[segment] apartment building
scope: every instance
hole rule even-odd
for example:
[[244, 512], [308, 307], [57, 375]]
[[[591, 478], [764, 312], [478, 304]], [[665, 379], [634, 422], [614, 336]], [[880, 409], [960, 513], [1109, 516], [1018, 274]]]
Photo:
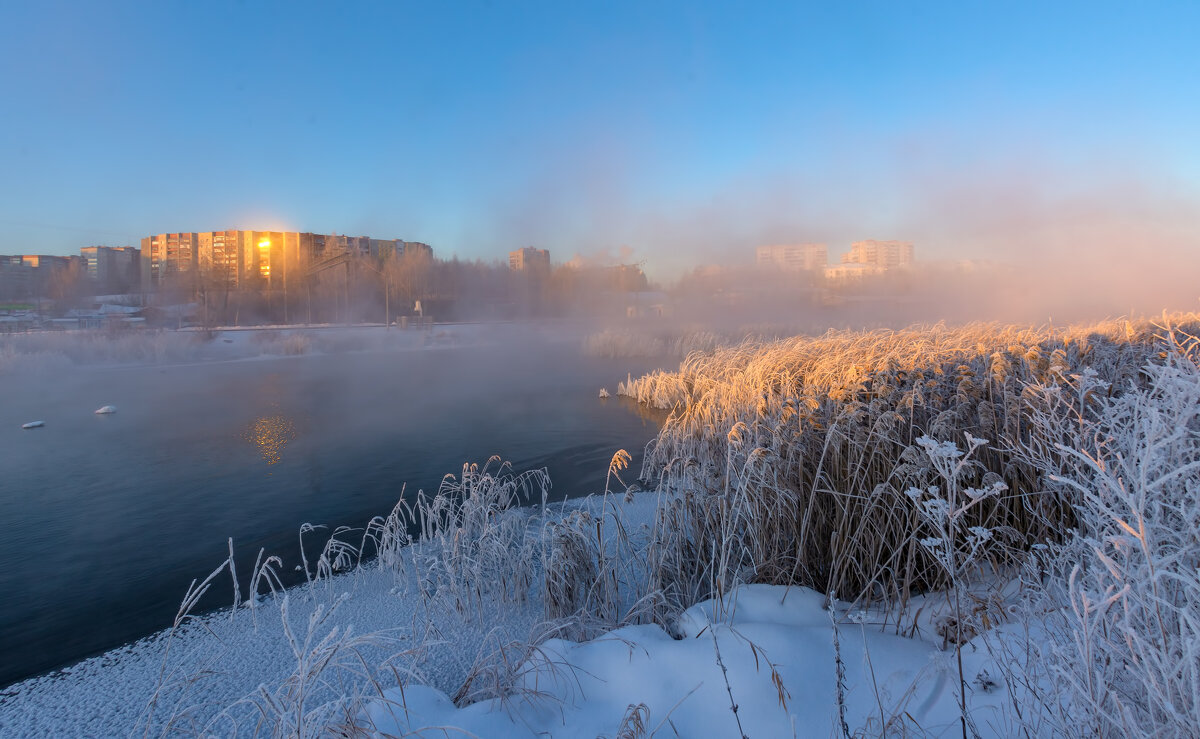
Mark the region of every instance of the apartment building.
[[194, 232], [181, 232], [177, 233], [165, 233], [141, 239], [142, 278], [145, 288], [157, 287], [172, 276], [187, 273], [194, 273], [198, 268], [199, 246], [199, 234]]
[[550, 272], [550, 255], [548, 250], [531, 247], [525, 247], [509, 253], [509, 268], [515, 271], [533, 271]]
[[134, 247], [87, 246], [80, 249], [80, 256], [85, 260], [87, 277], [93, 288], [100, 294], [122, 294], [137, 290], [140, 286], [140, 250]]
[[772, 245], [756, 247], [756, 266], [774, 268], [792, 271], [805, 270], [815, 271], [824, 269], [828, 260], [828, 252], [826, 244], [820, 243], [804, 243], [800, 244]]
[[877, 269], [890, 269], [911, 264], [914, 260], [914, 248], [912, 242], [867, 240], [852, 243], [850, 253], [842, 255], [841, 260], [842, 264], [862, 264]]
[[375, 239], [365, 236], [328, 235], [304, 232], [243, 230], [159, 234], [142, 239], [142, 281], [148, 291], [160, 287], [174, 275], [189, 275], [187, 282], [200, 286], [234, 289], [279, 289], [302, 279], [312, 265], [325, 259], [347, 253], [357, 256], [384, 259], [403, 254], [406, 249], [422, 249], [432, 256], [432, 249], [425, 244], [394, 239]]

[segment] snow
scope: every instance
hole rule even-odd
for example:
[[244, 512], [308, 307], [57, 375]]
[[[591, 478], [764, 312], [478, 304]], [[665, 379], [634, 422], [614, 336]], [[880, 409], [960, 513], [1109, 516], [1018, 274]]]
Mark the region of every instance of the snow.
[[[627, 626], [583, 644], [550, 639], [521, 670], [523, 677], [513, 696], [456, 708], [445, 694], [433, 688], [415, 686], [390, 690], [369, 708], [370, 726], [382, 735], [440, 736], [444, 726], [488, 737], [569, 736], [611, 736], [617, 733], [626, 714], [642, 704], [647, 728], [670, 725], [663, 733], [682, 736], [806, 736], [840, 734], [832, 624], [821, 595], [810, 590], [751, 584], [734, 590], [725, 604], [729, 617], [715, 618], [713, 600], [688, 609], [680, 621], [680, 639], [674, 639], [658, 626]], [[842, 624], [839, 642], [845, 666], [845, 707], [848, 726], [878, 732], [881, 710], [886, 717], [907, 716], [931, 736], [961, 732], [954, 687], [958, 677], [949, 654], [924, 641], [885, 633], [868, 625]], [[972, 712], [982, 736], [1006, 736], [1003, 692], [978, 691], [971, 697]], [[981, 673], [989, 660], [985, 651], [970, 643], [964, 652], [964, 668], [972, 675]], [[727, 684], [717, 659], [718, 650], [729, 680]]]
[[[0, 736], [121, 735], [151, 727], [160, 732], [168, 719], [218, 735], [254, 732], [257, 696], [264, 690], [281, 702], [306, 674], [311, 720], [330, 721], [350, 709], [360, 727], [385, 735], [443, 736], [447, 726], [481, 736], [614, 736], [628, 714], [670, 736], [737, 735], [737, 719], [748, 737], [834, 734], [839, 721], [833, 623], [823, 596], [810, 590], [759, 585], [740, 586], [721, 603], [707, 601], [685, 612], [670, 633], [655, 625], [628, 625], [581, 644], [544, 635], [562, 635], [542, 622], [543, 608], [536, 590], [524, 603], [484, 596], [460, 609], [444, 598], [424, 596], [410, 579], [368, 561], [352, 572], [217, 612], [50, 675], [17, 684], [0, 693]], [[958, 734], [957, 669], [939, 643], [885, 632], [870, 614], [848, 614], [835, 603], [841, 657], [845, 665], [845, 719], [852, 730], [907, 714], [931, 735]], [[544, 514], [559, 519], [581, 509], [596, 515], [606, 506], [618, 506], [631, 530], [652, 519], [659, 496], [640, 492], [621, 503], [611, 496], [553, 506]], [[1003, 691], [971, 694], [972, 710], [983, 736], [1004, 736]], [[324, 642], [340, 647], [334, 666], [315, 679], [306, 670]], [[974, 641], [963, 648], [967, 680], [987, 669], [987, 651]], [[921, 636], [936, 641], [933, 625], [940, 595], [920, 604]], [[384, 690], [356, 704], [368, 682], [354, 664], [386, 665], [372, 675]], [[450, 698], [471, 675], [473, 692], [492, 696], [458, 708]], [[537, 507], [507, 512], [533, 528], [542, 514]], [[487, 683], [498, 669], [511, 686], [493, 692]], [[149, 715], [146, 708], [159, 684], [163, 686]], [[230, 587], [227, 578], [214, 580], [216, 588]], [[409, 554], [425, 557], [418, 543]], [[727, 669], [728, 687], [717, 658]]]

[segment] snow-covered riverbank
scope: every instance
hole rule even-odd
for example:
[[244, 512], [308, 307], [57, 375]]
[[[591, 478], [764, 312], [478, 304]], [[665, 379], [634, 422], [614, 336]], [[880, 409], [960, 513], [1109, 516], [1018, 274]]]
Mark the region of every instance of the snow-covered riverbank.
[[[603, 633], [545, 619], [545, 595], [535, 586], [522, 597], [491, 592], [461, 601], [462, 591], [420, 582], [420, 565], [402, 571], [370, 560], [359, 569], [198, 619], [51, 675], [10, 686], [0, 697], [0, 734], [7, 736], [115, 736], [136, 733], [252, 734], [265, 714], [273, 727], [266, 733], [316, 735], [323, 726], [347, 724], [384, 735], [442, 735], [441, 727], [455, 727], [478, 736], [611, 736], [638, 723], [669, 735], [734, 734], [739, 719], [747, 736], [828, 734], [839, 725], [838, 658], [842, 664], [842, 705], [849, 727], [868, 727], [905, 712], [928, 731], [954, 733], [957, 713], [950, 661], [932, 624], [945, 607], [940, 598], [929, 598], [914, 639], [879, 627], [879, 615], [824, 608], [824, 596], [804, 588], [744, 585], [719, 604], [709, 601], [688, 610], [669, 633], [655, 624], [631, 625]], [[617, 519], [643, 533], [653, 520], [659, 495], [640, 492], [626, 499], [597, 497], [547, 508], [519, 508], [502, 515], [524, 532], [553, 531], [552, 522], [581, 517]], [[972, 699], [988, 735], [1003, 736], [1008, 722], [1003, 694], [991, 685]], [[974, 642], [964, 652], [970, 675], [987, 674], [989, 656]], [[414, 545], [403, 556], [412, 562], [440, 556], [436, 543]], [[625, 555], [644, 556], [645, 537], [634, 534]], [[220, 572], [211, 586], [232, 589], [226, 572]], [[594, 633], [596, 638], [579, 643], [556, 637]], [[614, 553], [622, 548], [615, 532], [605, 538]]]

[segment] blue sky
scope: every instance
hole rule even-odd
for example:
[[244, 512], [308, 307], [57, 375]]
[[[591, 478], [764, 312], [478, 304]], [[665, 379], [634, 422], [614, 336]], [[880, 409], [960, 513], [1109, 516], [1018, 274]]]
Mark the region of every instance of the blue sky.
[[826, 241], [835, 255], [859, 238], [910, 239], [921, 257], [1025, 258], [1113, 239], [1172, 254], [1200, 250], [1200, 44], [1200, 5], [1193, 3], [834, 3], [290, 2], [18, 3], [0, 0], [5, 39], [0, 48], [0, 253], [76, 253], [84, 244], [136, 244], [140, 236], [166, 231], [269, 227], [427, 240], [441, 257], [492, 258], [523, 244], [549, 248], [556, 260], [628, 250], [664, 278], [700, 262], [738, 263], [761, 243]]

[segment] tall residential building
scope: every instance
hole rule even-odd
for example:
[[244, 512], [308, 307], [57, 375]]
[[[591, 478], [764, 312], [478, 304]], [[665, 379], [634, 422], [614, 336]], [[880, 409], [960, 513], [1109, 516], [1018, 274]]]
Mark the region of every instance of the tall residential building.
[[888, 269], [907, 265], [912, 263], [914, 259], [914, 248], [912, 242], [867, 240], [852, 243], [850, 252], [841, 256], [841, 262], [845, 264], [863, 264], [878, 269]]
[[525, 247], [509, 253], [509, 268], [516, 271], [538, 271], [549, 272], [550, 266], [550, 256], [548, 250], [531, 247]]
[[130, 246], [121, 247], [89, 246], [80, 248], [81, 257], [86, 261], [87, 276], [93, 287], [99, 294], [122, 294], [137, 290], [140, 286], [140, 250]]
[[344, 245], [347, 251], [352, 254], [358, 256], [368, 256], [371, 254], [370, 245], [371, 238], [364, 236], [344, 236]]
[[823, 270], [827, 263], [827, 245], [822, 243], [804, 243], [798, 244], [759, 246], [756, 250], [756, 264], [760, 267], [773, 267], [786, 270]]
[[199, 234], [192, 232], [159, 234], [141, 239], [142, 280], [147, 287], [157, 287], [174, 275], [193, 272], [198, 266], [199, 244]]
[[199, 270], [219, 287], [234, 288], [242, 281], [246, 266], [245, 253], [246, 249], [244, 232], [235, 230], [202, 232], [198, 236], [198, 256], [197, 261]]
[[386, 259], [404, 252], [405, 248], [422, 248], [432, 255], [432, 249], [426, 245], [397, 239], [383, 240], [360, 236], [354, 237], [283, 231], [224, 230], [220, 231], [160, 234], [142, 239], [141, 278], [146, 289], [158, 288], [173, 275], [189, 274], [187, 283], [194, 289], [229, 289], [284, 290], [302, 280], [315, 262], [345, 253], [357, 256]]

